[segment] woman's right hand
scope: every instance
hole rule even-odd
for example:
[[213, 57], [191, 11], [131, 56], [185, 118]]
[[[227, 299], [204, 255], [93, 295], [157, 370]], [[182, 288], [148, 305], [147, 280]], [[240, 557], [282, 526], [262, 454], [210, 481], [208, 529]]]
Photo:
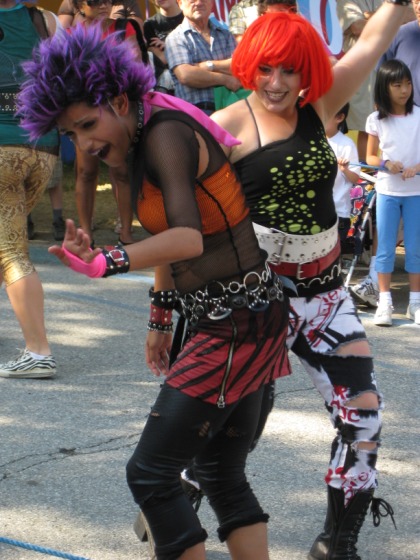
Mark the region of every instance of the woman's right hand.
[[166, 376], [169, 372], [169, 355], [172, 344], [172, 333], [162, 333], [153, 331], [149, 331], [147, 335], [145, 352], [146, 356], [146, 364], [154, 375], [158, 377], [162, 374]]

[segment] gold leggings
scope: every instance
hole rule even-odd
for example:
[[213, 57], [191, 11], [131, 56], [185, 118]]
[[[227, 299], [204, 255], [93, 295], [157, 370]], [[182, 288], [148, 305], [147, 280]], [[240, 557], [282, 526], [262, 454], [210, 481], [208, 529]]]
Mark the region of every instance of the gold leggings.
[[29, 246], [27, 234], [27, 216], [38, 202], [44, 191], [52, 172], [57, 156], [52, 154], [24, 146], [0, 146], [0, 271], [7, 286], [32, 273], [35, 269], [29, 258]]

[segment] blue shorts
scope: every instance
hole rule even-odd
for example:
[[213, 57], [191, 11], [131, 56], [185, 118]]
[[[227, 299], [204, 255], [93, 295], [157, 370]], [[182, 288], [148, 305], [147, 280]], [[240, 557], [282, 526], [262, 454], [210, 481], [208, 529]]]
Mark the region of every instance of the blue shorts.
[[399, 224], [403, 218], [405, 258], [405, 270], [409, 273], [420, 273], [420, 196], [412, 196], [400, 197], [387, 195], [378, 193], [376, 203], [377, 225], [378, 245], [375, 263], [375, 270], [379, 273], [392, 273], [394, 269], [396, 248]]

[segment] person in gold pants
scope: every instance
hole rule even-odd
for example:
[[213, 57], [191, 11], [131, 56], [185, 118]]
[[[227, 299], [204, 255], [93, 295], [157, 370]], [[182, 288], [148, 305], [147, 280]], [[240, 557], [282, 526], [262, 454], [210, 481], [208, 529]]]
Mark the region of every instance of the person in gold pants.
[[16, 71], [22, 61], [31, 57], [32, 50], [41, 39], [53, 34], [56, 30], [57, 20], [52, 12], [27, 7], [12, 0], [0, 0], [0, 29], [2, 36], [0, 43], [0, 55], [2, 70], [0, 80], [0, 285], [4, 281], [8, 296], [23, 333], [25, 348], [18, 358], [0, 365], [0, 378], [51, 378], [56, 372], [56, 365], [47, 340], [44, 318], [44, 299], [42, 285], [29, 255], [27, 228], [27, 216], [39, 200], [50, 178], [59, 150], [59, 138], [56, 130], [44, 136], [36, 145], [29, 143], [26, 133], [19, 125], [19, 119], [16, 113], [16, 97], [23, 75]]

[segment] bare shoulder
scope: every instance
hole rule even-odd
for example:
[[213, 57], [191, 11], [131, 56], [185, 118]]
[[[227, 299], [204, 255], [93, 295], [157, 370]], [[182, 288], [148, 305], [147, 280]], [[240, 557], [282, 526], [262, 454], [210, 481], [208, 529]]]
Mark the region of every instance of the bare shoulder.
[[238, 136], [240, 133], [244, 124], [244, 120], [247, 113], [249, 114], [246, 104], [244, 100], [240, 100], [233, 104], [212, 114], [211, 118], [234, 136]]
[[50, 36], [54, 35], [57, 30], [57, 28], [59, 25], [57, 16], [52, 12], [48, 10], [43, 9], [42, 14], [46, 23], [47, 28]]
[[223, 128], [240, 141], [240, 145], [236, 145], [225, 151], [231, 162], [234, 163], [254, 150], [258, 147], [258, 138], [255, 132], [255, 126], [253, 126], [252, 115], [245, 100], [241, 100], [215, 113], [210, 117], [214, 120]]

